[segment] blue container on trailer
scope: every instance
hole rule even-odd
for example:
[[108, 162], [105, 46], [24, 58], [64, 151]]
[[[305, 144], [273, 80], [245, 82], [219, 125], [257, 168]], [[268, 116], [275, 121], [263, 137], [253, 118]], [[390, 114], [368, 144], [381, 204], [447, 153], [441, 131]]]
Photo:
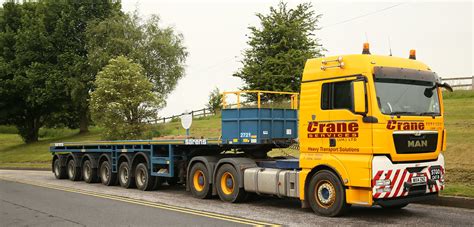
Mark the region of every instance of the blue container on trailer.
[[222, 109], [222, 142], [225, 144], [269, 144], [275, 141], [288, 140], [297, 138], [297, 110], [293, 109], [281, 109], [259, 108], [241, 108], [237, 109]]

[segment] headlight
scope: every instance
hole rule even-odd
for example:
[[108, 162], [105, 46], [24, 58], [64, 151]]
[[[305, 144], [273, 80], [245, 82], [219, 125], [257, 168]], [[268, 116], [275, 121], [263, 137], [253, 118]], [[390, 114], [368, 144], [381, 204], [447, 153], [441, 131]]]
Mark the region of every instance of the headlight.
[[389, 179], [383, 179], [381, 180], [376, 180], [376, 184], [374, 185], [379, 186], [387, 186], [391, 185], [391, 180]]

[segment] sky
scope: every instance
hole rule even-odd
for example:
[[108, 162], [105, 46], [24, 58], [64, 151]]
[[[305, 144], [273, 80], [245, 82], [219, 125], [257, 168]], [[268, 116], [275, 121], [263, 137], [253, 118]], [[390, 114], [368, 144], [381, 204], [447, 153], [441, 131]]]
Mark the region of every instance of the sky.
[[[312, 1], [315, 12], [322, 15], [319, 25], [322, 29], [315, 33], [326, 50], [325, 56], [360, 53], [364, 42], [369, 41], [372, 54], [388, 55], [390, 45], [394, 56], [408, 57], [410, 48], [417, 50], [417, 59], [427, 64], [442, 77], [473, 76], [473, 1], [417, 1], [395, 2], [379, 1], [375, 2], [345, 1]], [[269, 13], [269, 6], [276, 6], [279, 1], [261, 0], [228, 1], [220, 0], [193, 1], [147, 0], [123, 0], [122, 5], [124, 11], [129, 12], [137, 10], [144, 19], [152, 14], [160, 15], [162, 26], [170, 26], [184, 35], [184, 43], [189, 53], [186, 63], [186, 72], [174, 91], [167, 97], [167, 105], [160, 113], [161, 118], [205, 107], [210, 92], [216, 87], [223, 91], [236, 91], [243, 85], [241, 79], [231, 76], [241, 67], [242, 53], [247, 47], [248, 26], [258, 26], [259, 22], [256, 13]], [[302, 1], [289, 1], [289, 6], [293, 7]]]

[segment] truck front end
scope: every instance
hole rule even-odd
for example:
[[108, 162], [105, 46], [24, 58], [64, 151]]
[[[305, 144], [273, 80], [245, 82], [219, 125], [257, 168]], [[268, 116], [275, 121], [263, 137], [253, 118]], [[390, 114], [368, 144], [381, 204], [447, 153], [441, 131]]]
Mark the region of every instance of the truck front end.
[[374, 155], [372, 161], [372, 194], [374, 203], [383, 206], [403, 206], [410, 202], [434, 196], [440, 191], [444, 189], [444, 158], [442, 152], [446, 146], [446, 131], [444, 127], [442, 95], [439, 80], [435, 73], [425, 70], [396, 67], [375, 66], [373, 70], [373, 86], [376, 102], [373, 114], [379, 121], [373, 125], [374, 141], [373, 139]]

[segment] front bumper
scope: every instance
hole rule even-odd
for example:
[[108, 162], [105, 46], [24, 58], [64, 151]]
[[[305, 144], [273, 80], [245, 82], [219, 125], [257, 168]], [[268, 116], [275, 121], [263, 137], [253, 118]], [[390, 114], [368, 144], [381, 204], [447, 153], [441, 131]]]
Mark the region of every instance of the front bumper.
[[[420, 197], [433, 193], [435, 194], [444, 189], [444, 157], [441, 153], [436, 161], [411, 163], [400, 163], [394, 164], [387, 156], [374, 156], [372, 163], [372, 194], [374, 201], [381, 200], [386, 200], [407, 197], [405, 198]], [[417, 182], [413, 183], [412, 178], [421, 178], [425, 177], [426, 182]], [[377, 184], [377, 182], [385, 182], [383, 185]]]

